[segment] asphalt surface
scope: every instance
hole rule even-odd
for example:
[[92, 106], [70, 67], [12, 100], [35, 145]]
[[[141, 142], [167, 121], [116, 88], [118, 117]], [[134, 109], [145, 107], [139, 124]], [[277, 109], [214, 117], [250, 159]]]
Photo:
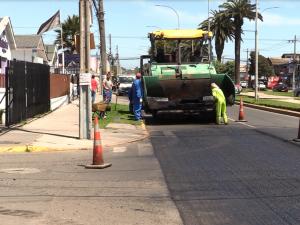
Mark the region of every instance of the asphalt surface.
[[[102, 170], [86, 170], [83, 165], [92, 164], [92, 150], [57, 152], [1, 153], [0, 164], [0, 224], [23, 224], [27, 225], [48, 224], [214, 224], [300, 224], [299, 174], [299, 145], [291, 140], [297, 136], [299, 121], [297, 117], [286, 116], [244, 107], [246, 123], [233, 122], [238, 118], [239, 106], [227, 107], [229, 126], [210, 124], [204, 120], [155, 120], [146, 114], [146, 127], [150, 135], [150, 139], [114, 147], [104, 146], [105, 163], [112, 163], [112, 167]], [[118, 97], [118, 103], [127, 104], [127, 97]], [[117, 137], [105, 134], [102, 136], [115, 141]], [[112, 134], [119, 136], [113, 129]], [[114, 95], [113, 102], [117, 101]]]
[[[247, 107], [244, 107], [244, 118], [248, 121], [242, 125], [257, 129], [257, 131], [267, 135], [272, 136], [283, 141], [293, 142], [293, 138], [297, 138], [298, 134], [299, 126], [299, 118], [294, 116], [283, 115], [276, 113], [265, 111], [260, 110]], [[231, 123], [236, 123], [233, 121], [238, 120], [239, 112], [239, 105], [235, 105], [231, 107], [227, 107], [227, 114], [230, 119]]]
[[300, 224], [300, 169], [299, 165], [300, 157], [299, 145], [291, 141], [297, 134], [298, 118], [260, 111], [244, 107], [245, 118], [248, 123], [237, 123], [239, 106], [228, 107], [228, 114], [230, 121], [229, 126], [203, 123], [195, 120], [178, 120], [157, 122], [150, 117], [146, 119], [147, 128], [154, 150], [163, 170], [169, 190], [185, 225], [203, 224], [207, 225], [222, 224]]
[[92, 150], [32, 153], [2, 153], [0, 159], [0, 224], [11, 225], [21, 224], [26, 225], [36, 225], [53, 224], [57, 225], [120, 224], [178, 224], [182, 224], [179, 214], [167, 188], [164, 177], [159, 164], [153, 153], [153, 149], [149, 139], [141, 142], [103, 149], [105, 163], [112, 163], [111, 167], [101, 170], [84, 169], [84, 166], [92, 163]]

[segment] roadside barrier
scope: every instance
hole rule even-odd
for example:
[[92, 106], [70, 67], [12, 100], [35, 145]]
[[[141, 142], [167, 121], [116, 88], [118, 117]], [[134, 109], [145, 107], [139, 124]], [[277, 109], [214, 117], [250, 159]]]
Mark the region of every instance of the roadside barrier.
[[300, 142], [300, 118], [299, 116], [299, 121], [298, 134], [298, 138], [294, 138], [293, 140], [297, 142]]
[[109, 163], [104, 163], [102, 148], [102, 146], [100, 134], [98, 122], [98, 118], [96, 117], [95, 116], [94, 125], [94, 138], [93, 157], [93, 164], [91, 165], [86, 165], [85, 168], [92, 169], [102, 169], [108, 167], [109, 167], [113, 164]]
[[248, 121], [244, 119], [243, 103], [243, 101], [242, 96], [240, 102], [239, 116], [238, 120], [235, 120], [235, 122], [246, 122]]

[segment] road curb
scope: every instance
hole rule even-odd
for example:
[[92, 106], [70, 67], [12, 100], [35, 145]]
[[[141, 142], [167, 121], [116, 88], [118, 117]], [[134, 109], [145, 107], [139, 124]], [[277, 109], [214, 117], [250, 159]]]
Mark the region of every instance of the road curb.
[[[91, 140], [91, 146], [87, 147], [67, 148], [52, 148], [37, 146], [27, 145], [29, 146], [19, 146], [1, 147], [0, 149], [0, 153], [4, 153], [13, 152], [17, 153], [24, 152], [41, 152], [60, 151], [80, 150], [90, 150], [93, 148], [92, 141], [94, 140]], [[141, 127], [143, 131], [143, 136], [139, 138], [134, 139], [127, 141], [110, 144], [103, 145], [103, 147], [109, 147], [122, 145], [139, 141], [144, 139], [148, 137], [150, 135], [149, 134], [146, 129], [145, 125], [142, 121]]]
[[104, 147], [108, 147], [120, 145], [125, 144], [136, 142], [144, 139], [148, 137], [149, 135], [149, 134], [146, 129], [144, 122], [142, 122], [141, 125], [143, 132], [143, 136], [139, 138], [130, 140], [130, 141], [121, 142], [117, 143], [104, 145]]
[[[246, 103], [248, 102], [243, 101], [243, 106], [247, 106], [248, 107], [262, 110], [276, 113], [292, 116], [296, 117], [300, 117], [300, 112], [292, 111], [293, 110], [288, 110], [277, 108], [265, 106], [252, 104], [250, 103]], [[235, 101], [235, 103], [240, 104], [240, 101]]]
[[92, 149], [92, 146], [88, 147], [72, 148], [52, 148], [37, 146], [33, 146], [29, 145], [27, 146], [23, 146], [5, 147], [1, 147], [0, 149], [0, 153], [7, 153], [12, 152], [16, 153], [35, 152], [42, 152], [59, 151], [76, 150], [85, 150]]

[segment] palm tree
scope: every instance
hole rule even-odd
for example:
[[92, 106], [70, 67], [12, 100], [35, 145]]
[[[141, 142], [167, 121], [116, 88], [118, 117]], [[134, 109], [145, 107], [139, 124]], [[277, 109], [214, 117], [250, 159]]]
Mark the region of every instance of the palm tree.
[[[255, 9], [256, 4], [250, 4], [250, 0], [227, 0], [227, 2], [218, 7], [225, 10], [219, 12], [220, 16], [224, 16], [228, 18], [233, 18], [233, 20], [235, 27], [235, 80], [235, 84], [239, 84], [240, 82], [240, 45], [241, 41], [242, 27], [244, 23], [244, 18], [246, 18], [250, 20], [255, 20], [256, 16]], [[258, 12], [258, 17], [261, 21], [263, 20], [262, 15]]]
[[[62, 23], [62, 27], [63, 33], [62, 32], [63, 45], [63, 49], [67, 48], [68, 49], [73, 53], [75, 52], [75, 41], [74, 36], [79, 34], [79, 16], [75, 15], [71, 16], [73, 17], [68, 16], [68, 18]], [[60, 29], [56, 29], [54, 30], [57, 34], [56, 41], [55, 39], [54, 44], [58, 44], [58, 49], [61, 49], [61, 31]]]
[[[232, 42], [234, 37], [235, 27], [233, 22], [230, 18], [226, 18], [224, 15], [220, 15], [218, 11], [216, 10], [212, 10], [211, 13], [214, 16], [209, 18], [210, 22], [210, 31], [212, 31], [213, 35], [212, 39], [216, 40], [215, 41], [215, 48], [217, 56], [217, 60], [221, 63], [221, 58], [224, 50], [225, 42], [228, 42], [228, 38]], [[204, 30], [208, 30], [208, 19], [198, 25], [200, 29]]]

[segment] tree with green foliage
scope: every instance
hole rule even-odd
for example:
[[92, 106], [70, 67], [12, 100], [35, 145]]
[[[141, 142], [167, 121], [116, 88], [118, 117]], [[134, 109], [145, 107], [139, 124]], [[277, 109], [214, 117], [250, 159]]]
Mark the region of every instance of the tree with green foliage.
[[139, 67], [135, 67], [134, 70], [134, 74], [141, 72], [140, 71]]
[[[258, 76], [270, 76], [274, 75], [274, 71], [269, 63], [267, 58], [259, 54], [258, 57]], [[255, 52], [253, 51], [251, 52], [250, 53], [250, 60], [249, 58], [250, 63], [249, 74], [254, 75], [255, 75]]]
[[224, 73], [228, 74], [231, 78], [233, 80], [235, 77], [235, 62], [233, 61], [228, 61], [224, 64], [225, 66], [225, 68], [223, 72]]
[[116, 79], [117, 77], [117, 66], [112, 66], [111, 71], [113, 71], [113, 77], [111, 77]]
[[[62, 32], [63, 45], [63, 49], [67, 49], [71, 51], [70, 52], [74, 53], [75, 51], [75, 41], [74, 36], [79, 34], [79, 16], [77, 15], [73, 15], [71, 18], [68, 14], [68, 18], [62, 23], [62, 27], [63, 33]], [[58, 49], [61, 49], [61, 29], [57, 29], [53, 30], [57, 33], [56, 39], [53, 43], [58, 45]]]
[[217, 60], [215, 62], [214, 60], [215, 67], [217, 74], [221, 74], [225, 72], [224, 71], [226, 70], [226, 68], [225, 64], [222, 63]]
[[[221, 17], [222, 16], [223, 16], [227, 18], [233, 18], [233, 20], [235, 27], [235, 80], [235, 84], [239, 84], [240, 82], [240, 45], [242, 40], [241, 36], [242, 32], [243, 32], [242, 27], [244, 23], [244, 18], [246, 18], [250, 20], [255, 20], [256, 16], [256, 14], [255, 10], [256, 6], [255, 4], [251, 4], [249, 0], [227, 0], [227, 2], [219, 6], [219, 8], [224, 10], [219, 12]], [[258, 12], [258, 17], [262, 22], [263, 18], [262, 15]]]
[[[171, 54], [172, 51], [176, 50], [177, 46], [176, 48], [176, 41], [174, 40], [156, 40], [155, 43], [156, 48], [155, 51], [156, 54], [156, 49], [164, 49], [165, 45], [166, 47], [166, 54]], [[150, 55], [151, 49], [151, 48], [149, 48], [148, 52]]]
[[235, 72], [235, 62], [233, 61], [228, 61], [224, 64], [220, 62], [217, 60], [213, 62], [215, 63], [214, 64], [217, 74], [224, 74], [224, 73], [228, 74], [231, 78], [232, 79], [234, 80]]
[[212, 39], [214, 39], [215, 43], [215, 49], [218, 61], [221, 62], [221, 58], [224, 50], [225, 42], [228, 42], [228, 40], [233, 41], [234, 36], [235, 28], [233, 21], [229, 18], [225, 17], [224, 14], [219, 14], [218, 10], [212, 10], [211, 13], [213, 16], [199, 24], [199, 29], [206, 30], [208, 30], [208, 22], [210, 22], [210, 30], [213, 34]]

